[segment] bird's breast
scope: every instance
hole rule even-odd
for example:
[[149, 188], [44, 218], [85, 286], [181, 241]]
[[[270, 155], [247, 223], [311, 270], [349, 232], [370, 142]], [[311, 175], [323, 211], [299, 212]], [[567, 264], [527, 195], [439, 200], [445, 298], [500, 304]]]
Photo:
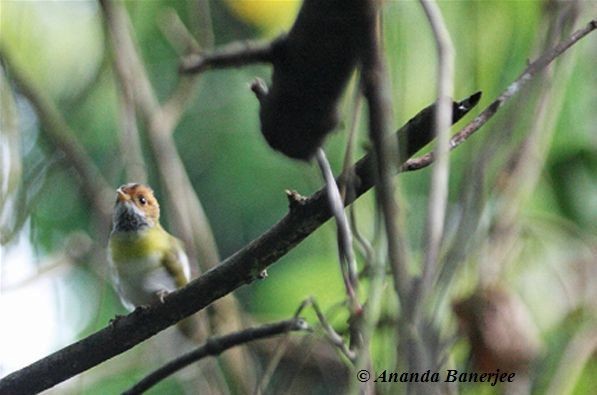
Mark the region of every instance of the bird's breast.
[[166, 233], [155, 228], [150, 228], [142, 231], [132, 232], [116, 232], [111, 235], [109, 244], [112, 260], [116, 263], [122, 262], [124, 263], [132, 260], [157, 254], [161, 254], [169, 248], [169, 239]]
[[170, 246], [168, 234], [160, 229], [151, 228], [143, 231], [133, 232], [116, 232], [111, 235], [109, 246], [109, 253], [113, 271], [114, 283], [121, 299], [127, 308], [131, 309], [136, 306], [154, 304], [160, 292], [171, 292], [177, 288], [174, 277], [167, 270], [163, 264], [164, 255]]

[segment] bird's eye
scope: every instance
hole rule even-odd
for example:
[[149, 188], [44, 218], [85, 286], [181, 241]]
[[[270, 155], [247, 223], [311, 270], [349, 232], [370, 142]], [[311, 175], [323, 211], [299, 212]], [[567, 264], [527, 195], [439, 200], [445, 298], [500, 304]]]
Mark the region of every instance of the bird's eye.
[[147, 203], [147, 201], [145, 197], [144, 196], [140, 196], [138, 199], [139, 203], [142, 205], [148, 204]]

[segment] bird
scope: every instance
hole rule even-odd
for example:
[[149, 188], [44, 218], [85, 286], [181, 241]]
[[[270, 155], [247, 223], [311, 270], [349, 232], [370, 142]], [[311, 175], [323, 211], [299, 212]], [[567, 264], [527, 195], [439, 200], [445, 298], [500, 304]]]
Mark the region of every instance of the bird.
[[186, 285], [190, 280], [190, 265], [182, 242], [167, 232], [160, 223], [160, 207], [152, 189], [146, 185], [138, 183], [129, 183], [121, 186], [116, 190], [116, 200], [114, 208], [111, 233], [109, 239], [109, 260], [112, 271], [113, 283], [123, 305], [130, 311], [162, 302], [167, 294]]

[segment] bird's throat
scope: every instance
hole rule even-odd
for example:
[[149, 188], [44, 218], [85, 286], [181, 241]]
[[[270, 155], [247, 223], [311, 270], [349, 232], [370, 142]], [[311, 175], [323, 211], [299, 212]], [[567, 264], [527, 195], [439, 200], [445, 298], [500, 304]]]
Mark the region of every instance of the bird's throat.
[[125, 204], [119, 204], [114, 211], [112, 233], [123, 232], [134, 232], [139, 231], [151, 226], [146, 217], [140, 213], [132, 206]]

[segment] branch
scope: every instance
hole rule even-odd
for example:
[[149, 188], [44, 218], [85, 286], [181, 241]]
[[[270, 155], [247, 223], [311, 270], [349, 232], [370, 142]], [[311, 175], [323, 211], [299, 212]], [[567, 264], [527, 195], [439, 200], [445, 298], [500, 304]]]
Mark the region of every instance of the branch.
[[[394, 289], [400, 300], [406, 300], [402, 297], [409, 294], [410, 280], [407, 270], [407, 255], [405, 251], [405, 237], [397, 223], [398, 207], [394, 198], [394, 184], [391, 176], [396, 168], [393, 158], [400, 155], [400, 140], [392, 141], [387, 139], [390, 133], [391, 109], [391, 93], [380, 36], [379, 2], [375, 0], [364, 1], [365, 30], [363, 36], [363, 47], [360, 62], [362, 91], [368, 106], [368, 125], [369, 137], [373, 145], [374, 177], [378, 210], [382, 213], [386, 238], [388, 259], [392, 269]], [[359, 324], [361, 339], [360, 349], [353, 372], [371, 368], [370, 345], [380, 312], [385, 274], [386, 260], [377, 256], [370, 264], [371, 269], [370, 284], [364, 314]], [[372, 383], [367, 384], [351, 382], [350, 393], [357, 392], [356, 385], [361, 393], [374, 393]]]
[[107, 200], [106, 196], [112, 196], [112, 189], [103, 177], [89, 154], [76, 138], [77, 133], [72, 130], [49, 96], [37, 88], [33, 82], [19, 66], [15, 64], [4, 48], [0, 48], [0, 59], [6, 66], [9, 78], [16, 83], [20, 93], [28, 100], [35, 110], [41, 125], [41, 132], [48, 142], [57, 150], [63, 153], [67, 163], [74, 169], [78, 176], [77, 180], [85, 196], [85, 200], [91, 207], [99, 222], [99, 226], [107, 226], [110, 220], [112, 209], [110, 205], [111, 197]]
[[594, 325], [587, 325], [574, 335], [563, 351], [555, 371], [547, 388], [546, 394], [549, 395], [572, 393], [584, 369], [591, 360], [597, 350], [597, 331]]
[[348, 347], [341, 335], [337, 333], [328, 321], [322, 311], [315, 299], [311, 297], [304, 302], [302, 307], [311, 306], [315, 312], [315, 313], [324, 333], [326, 338], [330, 343], [333, 346], [338, 349], [340, 353], [346, 357], [351, 363], [354, 363], [356, 356], [355, 352]]
[[[134, 180], [141, 183], [147, 183], [147, 178], [146, 165], [143, 156], [142, 145], [137, 122], [133, 88], [129, 82], [129, 78], [121, 77], [116, 79], [115, 83], [122, 87], [118, 92], [120, 108], [120, 127], [118, 132], [120, 143], [120, 156], [122, 159], [127, 180]], [[125, 75], [126, 71], [122, 68], [121, 62], [115, 61], [117, 74], [121, 75]]]
[[140, 394], [144, 392], [162, 380], [189, 365], [209, 356], [217, 356], [231, 348], [257, 340], [266, 338], [293, 331], [308, 330], [308, 325], [304, 320], [299, 318], [294, 318], [289, 320], [281, 321], [274, 323], [246, 329], [238, 332], [216, 337], [209, 338], [203, 345], [194, 350], [175, 359], [144, 377], [144, 378], [132, 387], [123, 393], [127, 395]]
[[[394, 161], [389, 160], [403, 149], [398, 142], [387, 142], [386, 137], [389, 133], [391, 96], [387, 89], [388, 81], [382, 52], [380, 47], [377, 2], [373, 0], [369, 0], [367, 4], [368, 22], [364, 53], [362, 57], [362, 76], [363, 92], [368, 104], [369, 114], [369, 135], [374, 147], [376, 174], [377, 197], [383, 215], [388, 249], [388, 257], [392, 271], [396, 293], [404, 300], [404, 296], [409, 294], [410, 285], [408, 273], [406, 269], [406, 257], [404, 245], [404, 239], [397, 224], [398, 208], [394, 199], [394, 186], [391, 176]], [[384, 273], [383, 268], [379, 268], [375, 271], [380, 275]]]
[[[201, 9], [197, 14], [197, 22], [200, 26], [200, 34], [199, 39], [202, 44], [198, 44], [193, 35], [189, 32], [176, 11], [170, 8], [166, 9], [159, 19], [159, 24], [164, 34], [168, 39], [173, 47], [183, 51], [184, 55], [198, 52], [200, 48], [207, 48], [211, 49], [213, 46], [213, 33], [211, 29], [211, 17], [207, 0], [199, 0], [196, 5]], [[195, 75], [180, 79], [167, 100], [162, 104], [161, 110], [163, 129], [171, 134], [180, 120], [188, 104], [196, 93], [196, 87], [198, 79]], [[190, 4], [191, 8], [196, 9]]]
[[[23, 393], [35, 393], [51, 387], [131, 348], [168, 327], [204, 308], [216, 300], [257, 279], [260, 273], [297, 245], [330, 218], [331, 214], [324, 188], [308, 198], [294, 200], [288, 214], [266, 232], [237, 252], [186, 286], [166, 296], [163, 303], [138, 309], [126, 316], [118, 318], [105, 328], [30, 365], [3, 378], [0, 382], [0, 392]], [[397, 137], [407, 149], [407, 155], [412, 155], [432, 140], [431, 132], [427, 130], [434, 113], [433, 104], [422, 111], [397, 132]], [[373, 159], [368, 155], [358, 161], [349, 174], [354, 174], [354, 192], [345, 201], [346, 206], [374, 186], [375, 180]], [[461, 108], [454, 121], [465, 115], [473, 106], [462, 103], [477, 103], [469, 98], [459, 103], [454, 103], [454, 108]], [[342, 185], [344, 177], [336, 180]]]
[[[409, 157], [410, 141], [388, 141], [389, 126], [391, 118], [391, 93], [380, 36], [379, 3], [375, 0], [366, 1], [368, 23], [363, 54], [361, 61], [362, 84], [363, 94], [368, 104], [369, 118], [369, 137], [373, 145], [374, 176], [378, 209], [382, 216], [387, 246], [387, 257], [393, 279], [392, 283], [401, 308], [410, 293], [412, 282], [407, 269], [408, 264], [407, 241], [402, 229], [398, 224], [398, 206], [394, 196], [394, 183], [391, 175], [396, 171], [396, 164], [393, 158], [398, 156], [400, 165], [402, 158]], [[386, 259], [376, 256], [370, 264], [370, 284], [364, 316], [360, 326], [362, 337], [362, 350], [359, 354], [353, 372], [373, 368], [370, 356], [370, 345], [379, 317], [381, 306], [386, 264]], [[370, 384], [351, 382], [351, 393], [357, 391], [367, 393], [375, 392]], [[425, 129], [430, 141], [433, 131], [430, 123]], [[432, 108], [425, 122], [430, 122], [436, 112]], [[415, 124], [418, 122], [416, 118], [409, 123]]]
[[[521, 75], [512, 83], [508, 87], [501, 95], [473, 120], [452, 137], [450, 141], [450, 150], [453, 150], [465, 141], [490, 119], [510, 98], [520, 91], [523, 86], [555, 59], [584, 37], [597, 28], [597, 18], [589, 22], [585, 27], [574, 32], [571, 36], [527, 66]], [[431, 152], [420, 157], [410, 159], [401, 166], [401, 171], [411, 171], [420, 169], [429, 166], [434, 160], [434, 156]]]
[[436, 165], [433, 169], [428, 204], [428, 215], [424, 235], [424, 260], [422, 277], [419, 286], [415, 288], [416, 293], [410, 303], [414, 304], [414, 321], [417, 322], [419, 312], [426, 294], [430, 287], [437, 268], [438, 254], [443, 237], [448, 194], [449, 168], [449, 137], [451, 122], [450, 102], [448, 98], [452, 95], [454, 80], [454, 47], [437, 2], [425, 0], [420, 0], [432, 30], [436, 43], [438, 57], [437, 86], [438, 105], [436, 109], [435, 123], [434, 128], [437, 138], [437, 145], [435, 151], [438, 160]]
[[[258, 63], [268, 63], [272, 62], [273, 56], [273, 49], [277, 40], [265, 43], [245, 41], [246, 42], [235, 42], [227, 45], [213, 52], [199, 55], [191, 55], [183, 60], [179, 69], [181, 73], [188, 74], [199, 73], [211, 69], [217, 69], [231, 67], [237, 67], [249, 64]], [[281, 36], [278, 40], [283, 40], [285, 36]]]
[[318, 148], [316, 152], [316, 159], [321, 171], [326, 185], [326, 193], [332, 213], [335, 218], [337, 233], [340, 267], [347, 295], [350, 302], [350, 310], [353, 315], [356, 313], [360, 314], [361, 308], [356, 292], [358, 288], [357, 268], [352, 243], [352, 234], [349, 223], [344, 211], [343, 200], [335, 180], [328, 160], [322, 148]]

